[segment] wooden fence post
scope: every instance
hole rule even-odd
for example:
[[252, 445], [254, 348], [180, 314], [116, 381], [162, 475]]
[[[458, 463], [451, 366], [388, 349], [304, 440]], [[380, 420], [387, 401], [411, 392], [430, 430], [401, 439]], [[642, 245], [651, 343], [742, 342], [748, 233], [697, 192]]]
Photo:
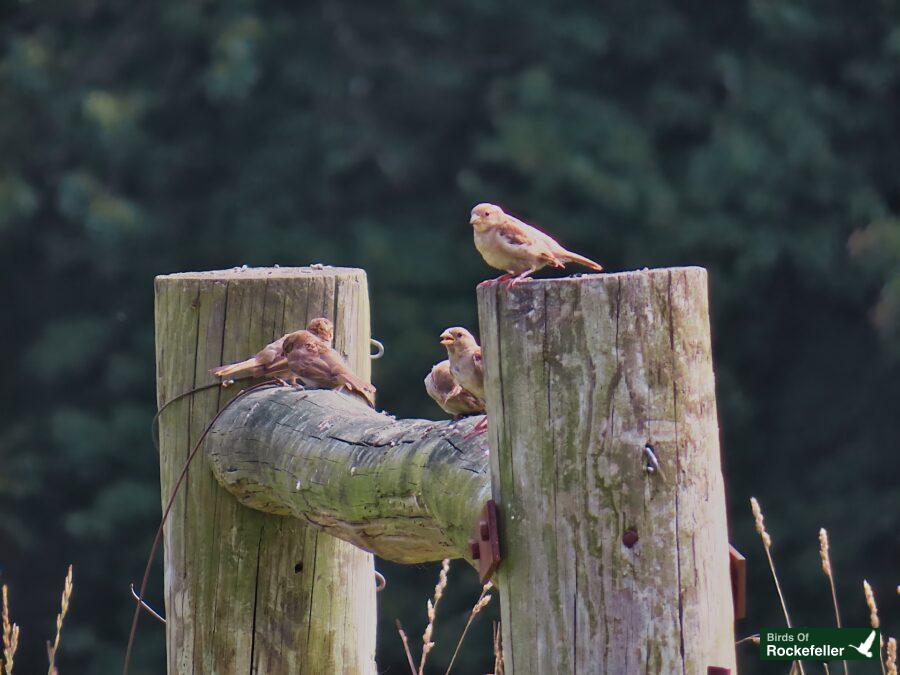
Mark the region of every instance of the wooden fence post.
[[[706, 272], [697, 267], [525, 282], [509, 289], [497, 284], [478, 289], [490, 427], [493, 493], [500, 506], [503, 561], [499, 572], [505, 665], [511, 674], [588, 673], [644, 675], [706, 673], [708, 666], [736, 668], [725, 505], [720, 459], [709, 327]], [[659, 464], [651, 472], [651, 452]]]
[[[243, 507], [215, 481], [204, 452], [198, 453], [165, 528], [165, 591], [168, 673], [256, 673], [269, 675], [307, 673], [375, 673], [375, 585], [372, 555], [322, 533], [296, 519], [262, 513]], [[335, 346], [349, 356], [352, 367], [361, 376], [369, 378], [369, 308], [365, 272], [355, 269], [311, 268], [237, 269], [226, 271], [167, 275], [156, 278], [157, 377], [159, 406], [189, 389], [216, 381], [207, 371], [217, 365], [243, 359], [285, 332], [305, 327], [308, 320], [321, 315], [335, 320]], [[227, 389], [211, 388], [177, 402], [164, 412], [160, 421], [161, 496], [165, 503], [188, 454], [212, 416], [241, 388], [238, 383]]]

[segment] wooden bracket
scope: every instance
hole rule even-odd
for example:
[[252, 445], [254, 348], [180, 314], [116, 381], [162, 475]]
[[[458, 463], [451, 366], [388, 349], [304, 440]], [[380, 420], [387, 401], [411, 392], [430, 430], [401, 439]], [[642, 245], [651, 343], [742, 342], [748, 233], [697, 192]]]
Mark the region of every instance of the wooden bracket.
[[484, 584], [490, 579], [497, 568], [501, 560], [499, 540], [498, 517], [498, 510], [495, 500], [487, 500], [476, 525], [475, 537], [469, 541], [471, 555], [473, 559], [478, 561], [480, 582]]
[[731, 545], [729, 545], [729, 562], [735, 619], [742, 619], [746, 617], [746, 558]]

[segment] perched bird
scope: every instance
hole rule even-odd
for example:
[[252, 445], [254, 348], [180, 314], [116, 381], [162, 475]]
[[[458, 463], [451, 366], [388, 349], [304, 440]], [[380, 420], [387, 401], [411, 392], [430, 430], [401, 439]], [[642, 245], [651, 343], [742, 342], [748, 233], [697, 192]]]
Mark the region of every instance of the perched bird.
[[484, 413], [485, 409], [483, 401], [460, 385], [452, 375], [449, 360], [444, 360], [434, 366], [424, 381], [426, 391], [442, 410], [455, 418]]
[[463, 327], [452, 327], [444, 331], [440, 336], [440, 343], [446, 347], [449, 359], [451, 373], [458, 384], [483, 401], [485, 397], [484, 384], [484, 373], [481, 348], [471, 333]]
[[283, 344], [283, 353], [287, 360], [290, 373], [286, 379], [293, 383], [299, 380], [307, 387], [321, 389], [344, 390], [365, 400], [368, 405], [374, 408], [376, 389], [356, 376], [348, 367], [339, 354], [308, 330], [300, 330], [285, 336]]
[[[215, 376], [228, 380], [269, 376], [275, 378], [284, 378], [289, 376], [288, 362], [283, 353], [283, 344], [289, 333], [267, 345], [252, 358], [234, 364], [222, 366], [209, 371]], [[325, 343], [330, 347], [333, 339], [333, 323], [326, 318], [316, 318], [309, 322], [307, 330]]]
[[330, 347], [333, 347], [334, 329], [333, 323], [327, 318], [320, 317], [310, 321], [306, 329], [324, 342]]
[[601, 265], [585, 257], [567, 250], [545, 233], [507, 214], [498, 206], [488, 203], [480, 203], [471, 210], [470, 224], [474, 227], [474, 242], [485, 261], [491, 266], [507, 273], [492, 281], [509, 280], [509, 285], [513, 285], [537, 271], [549, 265], [560, 269], [569, 263], [576, 263], [597, 271], [604, 270]]

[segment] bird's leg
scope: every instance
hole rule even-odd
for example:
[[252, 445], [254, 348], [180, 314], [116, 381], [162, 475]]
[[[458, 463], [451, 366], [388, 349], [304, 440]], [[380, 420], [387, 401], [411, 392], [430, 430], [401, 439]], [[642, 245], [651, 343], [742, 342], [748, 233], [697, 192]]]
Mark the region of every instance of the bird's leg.
[[281, 386], [290, 387], [296, 390], [305, 390], [305, 387], [297, 382], [298, 378], [294, 375], [284, 379], [277, 377], [273, 377]]
[[514, 275], [510, 273], [506, 273], [494, 279], [489, 279], [479, 283], [477, 286], [478, 288], [489, 285], [510, 279]]
[[507, 283], [507, 288], [511, 288], [529, 276], [534, 273], [535, 269], [529, 269], [517, 275], [513, 276]]
[[464, 439], [468, 439], [486, 432], [488, 427], [488, 419], [486, 414], [472, 429], [471, 431], [463, 436]]

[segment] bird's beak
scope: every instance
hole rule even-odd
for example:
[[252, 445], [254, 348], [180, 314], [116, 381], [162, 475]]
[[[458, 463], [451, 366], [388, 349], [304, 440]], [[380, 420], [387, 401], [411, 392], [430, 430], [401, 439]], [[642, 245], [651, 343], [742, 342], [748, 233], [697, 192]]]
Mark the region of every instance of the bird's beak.
[[444, 332], [441, 335], [440, 345], [447, 346], [453, 344], [455, 340], [452, 335], [448, 332]]
[[475, 225], [479, 220], [479, 216], [477, 214], [473, 213], [470, 218], [470, 223], [471, 225]]

